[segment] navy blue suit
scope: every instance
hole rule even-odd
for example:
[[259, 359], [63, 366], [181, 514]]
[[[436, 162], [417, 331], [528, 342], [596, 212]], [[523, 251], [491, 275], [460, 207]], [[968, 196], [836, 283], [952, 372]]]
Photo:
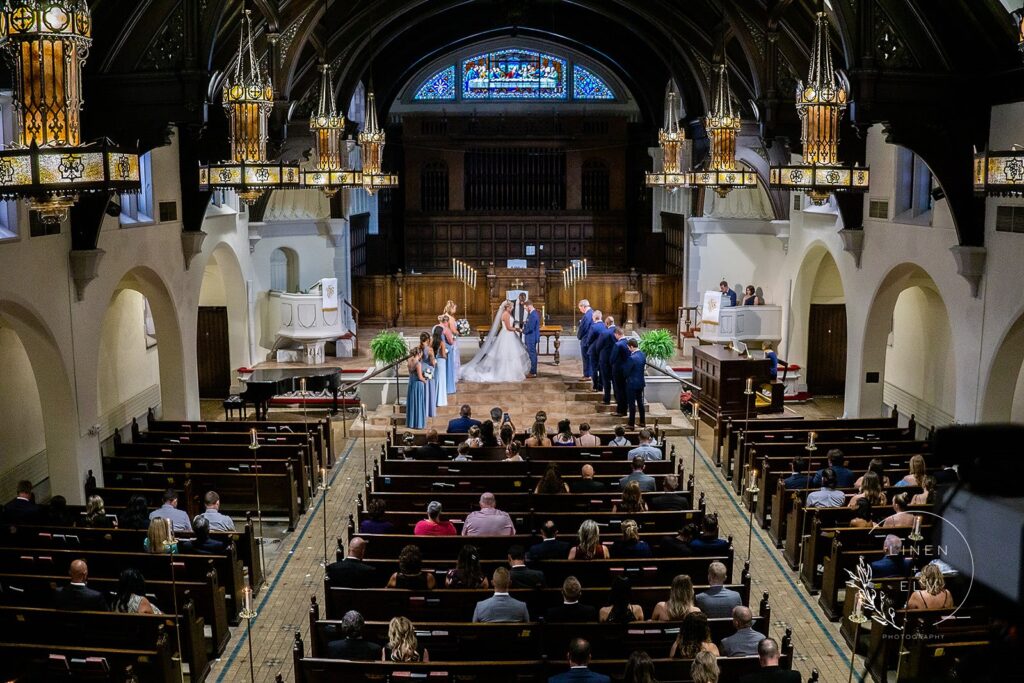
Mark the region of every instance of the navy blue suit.
[[608, 676], [592, 671], [588, 668], [572, 668], [568, 671], [548, 678], [548, 683], [609, 683], [610, 679]]
[[645, 424], [644, 392], [645, 382], [644, 373], [646, 357], [642, 351], [637, 350], [631, 353], [626, 372], [626, 386], [628, 413], [628, 424], [631, 428], [636, 426], [636, 413], [638, 410], [641, 425]]
[[609, 326], [599, 338], [597, 344], [597, 352], [599, 360], [604, 394], [603, 399], [604, 404], [610, 404], [613, 380], [611, 362], [613, 348], [616, 341], [614, 335], [615, 325]]
[[540, 337], [540, 316], [537, 310], [533, 309], [527, 316], [523, 326], [523, 340], [527, 350], [530, 360], [530, 374], [537, 374], [537, 349]]
[[591, 371], [587, 340], [592, 322], [592, 309], [588, 306], [580, 319], [577, 331], [577, 337], [580, 341], [580, 348], [583, 366], [583, 376], [588, 378], [591, 377]]
[[469, 429], [474, 426], [480, 427], [481, 423], [480, 421], [470, 418], [460, 416], [460, 417], [450, 420], [447, 427], [447, 433], [458, 433], [456, 434], [468, 433]]
[[603, 321], [594, 321], [591, 326], [588, 335], [588, 351], [590, 358], [591, 377], [593, 378], [593, 386], [594, 390], [602, 390], [603, 386], [598, 349], [598, 345], [601, 338], [607, 329]]
[[630, 352], [627, 344], [627, 340], [625, 337], [615, 342], [612, 348], [611, 355], [612, 377], [614, 385], [614, 389], [617, 408], [616, 413], [620, 415], [625, 415], [627, 410], [626, 399], [626, 371], [628, 362], [630, 358]]

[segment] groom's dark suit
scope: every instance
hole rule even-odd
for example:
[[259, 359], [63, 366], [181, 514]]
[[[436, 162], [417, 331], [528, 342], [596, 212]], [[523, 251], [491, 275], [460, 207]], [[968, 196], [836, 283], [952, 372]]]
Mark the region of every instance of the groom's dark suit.
[[540, 336], [540, 316], [538, 311], [534, 309], [527, 314], [523, 327], [523, 341], [526, 347], [530, 360], [530, 374], [535, 375], [537, 372], [537, 353]]

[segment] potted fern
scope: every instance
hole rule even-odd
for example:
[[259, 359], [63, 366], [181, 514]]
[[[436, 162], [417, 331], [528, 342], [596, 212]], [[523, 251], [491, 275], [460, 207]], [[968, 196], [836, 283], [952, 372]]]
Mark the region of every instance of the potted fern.
[[[370, 351], [378, 369], [400, 360], [408, 355], [409, 351], [403, 336], [398, 332], [382, 330], [370, 341]], [[400, 401], [400, 390], [398, 366], [389, 372], [393, 372], [396, 380], [396, 406]], [[382, 389], [381, 404], [388, 404], [388, 383], [384, 383]]]
[[666, 363], [675, 353], [675, 344], [672, 335], [665, 329], [656, 329], [642, 334], [639, 341], [639, 348], [645, 355], [651, 364], [660, 367], [664, 367]]

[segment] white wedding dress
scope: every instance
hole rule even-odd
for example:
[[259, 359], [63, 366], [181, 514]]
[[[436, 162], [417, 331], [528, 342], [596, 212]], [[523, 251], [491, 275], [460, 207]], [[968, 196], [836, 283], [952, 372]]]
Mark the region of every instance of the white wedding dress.
[[490, 331], [483, 345], [471, 361], [462, 365], [460, 373], [460, 379], [471, 382], [491, 383], [518, 382], [522, 381], [529, 370], [529, 358], [525, 347], [519, 336], [511, 328], [511, 315], [506, 320], [504, 309], [499, 309]]

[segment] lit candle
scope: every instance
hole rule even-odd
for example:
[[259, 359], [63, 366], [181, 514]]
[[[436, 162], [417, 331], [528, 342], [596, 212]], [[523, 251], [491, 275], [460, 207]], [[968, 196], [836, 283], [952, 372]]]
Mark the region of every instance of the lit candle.
[[586, 277], [587, 273], [587, 259], [583, 259], [583, 272], [582, 274], [584, 278]]
[[917, 515], [914, 520], [913, 529], [913, 536], [920, 536], [921, 531], [922, 515]]
[[753, 382], [753, 378], [749, 376], [746, 380], [746, 385], [745, 392], [748, 394], [752, 393]]
[[808, 446], [815, 446], [816, 432], [812, 431], [808, 433]]
[[758, 470], [752, 469], [749, 474], [750, 474], [749, 479], [749, 488], [756, 488], [758, 476]]
[[320, 473], [321, 481], [325, 481], [325, 468], [321, 467], [320, 469]]
[[244, 590], [244, 608], [246, 613], [251, 613], [252, 609], [252, 589], [247, 586]]
[[695, 400], [693, 402], [693, 415], [695, 416], [699, 416], [700, 410], [700, 406], [699, 401]]
[[365, 403], [361, 403], [361, 409], [360, 407], [362, 419], [363, 418], [364, 420], [366, 415], [365, 408]]
[[304, 376], [300, 380], [300, 394], [304, 396], [306, 394], [307, 386], [307, 380]]
[[251, 446], [254, 447], [258, 446], [257, 433], [257, 429], [253, 427], [250, 431], [251, 442]]
[[173, 543], [173, 531], [172, 522], [170, 518], [165, 518], [166, 528], [168, 543]]
[[863, 609], [863, 594], [858, 590], [855, 600], [853, 611], [854, 616], [861, 616]]

